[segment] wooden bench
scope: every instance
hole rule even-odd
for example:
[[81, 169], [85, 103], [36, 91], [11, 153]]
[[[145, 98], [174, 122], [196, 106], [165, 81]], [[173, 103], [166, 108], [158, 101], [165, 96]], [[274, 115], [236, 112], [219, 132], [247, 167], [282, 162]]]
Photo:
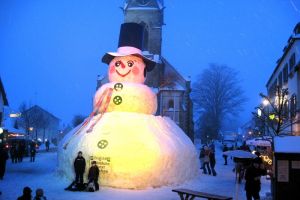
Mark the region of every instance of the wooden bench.
[[209, 200], [232, 200], [232, 197], [221, 196], [219, 195], [211, 194], [203, 192], [195, 191], [187, 189], [174, 189], [171, 191], [176, 192], [177, 192], [180, 197], [181, 200], [192, 200], [196, 197], [205, 198]]

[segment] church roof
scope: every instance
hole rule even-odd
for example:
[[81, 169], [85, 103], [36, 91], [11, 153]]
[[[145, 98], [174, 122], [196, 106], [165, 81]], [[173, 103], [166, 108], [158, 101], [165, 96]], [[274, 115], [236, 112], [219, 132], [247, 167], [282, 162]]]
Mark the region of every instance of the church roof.
[[35, 105], [25, 111], [23, 112], [33, 112], [31, 111], [35, 112], [36, 110], [40, 110], [47, 115], [54, 119], [59, 121], [60, 119], [52, 114], [46, 110], [37, 105]]
[[163, 0], [128, 0], [124, 2], [123, 10], [145, 10], [154, 9], [158, 9], [160, 10], [164, 8], [163, 4]]
[[189, 81], [185, 79], [164, 57], [161, 57], [162, 61], [163, 62], [165, 66], [164, 73], [164, 77], [165, 79], [169, 79], [169, 84], [166, 85], [162, 87], [159, 88], [162, 90], [180, 90], [185, 91], [186, 89], [186, 82]]

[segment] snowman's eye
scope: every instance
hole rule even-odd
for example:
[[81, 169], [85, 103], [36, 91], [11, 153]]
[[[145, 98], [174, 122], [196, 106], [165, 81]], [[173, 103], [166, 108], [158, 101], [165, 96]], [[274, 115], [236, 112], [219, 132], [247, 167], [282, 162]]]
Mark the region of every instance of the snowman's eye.
[[133, 61], [129, 60], [127, 63], [128, 67], [132, 67], [134, 63]]
[[118, 60], [115, 64], [116, 67], [119, 67], [121, 64], [120, 60], [119, 62]]

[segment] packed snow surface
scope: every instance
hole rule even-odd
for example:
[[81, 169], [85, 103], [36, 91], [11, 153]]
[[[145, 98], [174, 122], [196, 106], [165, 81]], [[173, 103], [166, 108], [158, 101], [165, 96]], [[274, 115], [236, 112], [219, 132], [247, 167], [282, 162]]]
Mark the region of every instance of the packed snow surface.
[[[100, 182], [100, 191], [94, 192], [76, 192], [64, 191], [64, 188], [70, 184], [70, 181], [66, 179], [62, 179], [57, 173], [57, 152], [49, 152], [37, 153], [36, 162], [33, 163], [29, 162], [29, 158], [27, 156], [22, 163], [12, 164], [10, 159], [7, 162], [7, 168], [4, 180], [0, 181], [1, 200], [16, 200], [22, 193], [23, 187], [28, 186], [33, 190], [33, 195], [37, 188], [43, 188], [46, 197], [50, 200], [64, 200], [68, 199], [73, 200], [89, 200], [93, 199], [102, 200], [157, 200], [178, 200], [180, 199], [178, 195], [172, 191], [172, 189], [179, 188], [184, 188], [216, 194], [234, 197], [234, 199], [242, 200], [246, 199], [244, 188], [244, 181], [240, 184], [236, 184], [235, 179], [235, 174], [232, 170], [235, 164], [228, 158], [228, 165], [223, 165], [224, 161], [222, 155], [221, 146], [216, 145], [216, 166], [217, 176], [206, 175], [199, 173], [192, 179], [182, 184], [174, 186], [165, 186], [158, 188], [148, 188], [141, 190], [118, 189], [109, 187], [103, 187]], [[262, 185], [261, 196], [265, 196], [266, 192], [270, 192], [270, 182], [265, 179], [265, 177], [261, 177]], [[199, 145], [197, 148], [199, 155]]]
[[[92, 160], [96, 160], [100, 170], [100, 181], [102, 185], [119, 188], [140, 189], [150, 187], [157, 187], [180, 184], [196, 176], [199, 172], [200, 167], [197, 152], [192, 142], [180, 128], [169, 118], [138, 113], [124, 112], [110, 112], [104, 114], [101, 119], [97, 123], [92, 132], [88, 133], [86, 131], [89, 125], [83, 129], [76, 135], [74, 135], [74, 130], [69, 133], [60, 144], [58, 151], [58, 157], [59, 171], [61, 176], [65, 177], [71, 182], [74, 178], [73, 162], [78, 152], [82, 151], [87, 162], [86, 171], [87, 171]], [[91, 124], [101, 116], [97, 115], [90, 123]], [[69, 141], [66, 149], [62, 147]]]

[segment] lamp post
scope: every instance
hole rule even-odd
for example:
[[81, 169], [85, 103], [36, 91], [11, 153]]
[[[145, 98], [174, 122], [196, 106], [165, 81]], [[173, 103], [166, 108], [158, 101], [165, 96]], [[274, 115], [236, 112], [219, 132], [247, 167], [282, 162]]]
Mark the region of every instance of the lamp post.
[[32, 135], [34, 128], [33, 127], [29, 127], [28, 130], [29, 130], [28, 137], [29, 140], [29, 132], [30, 134], [31, 135]]

